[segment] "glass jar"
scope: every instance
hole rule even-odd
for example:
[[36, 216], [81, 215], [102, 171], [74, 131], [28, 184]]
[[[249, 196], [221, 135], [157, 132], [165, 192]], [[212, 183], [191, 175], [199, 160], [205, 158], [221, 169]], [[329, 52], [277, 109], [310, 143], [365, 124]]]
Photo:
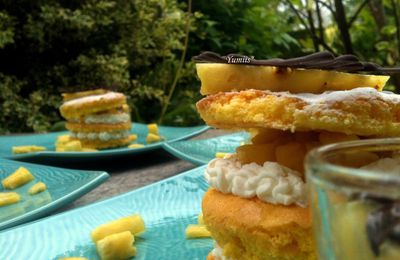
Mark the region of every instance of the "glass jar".
[[313, 224], [319, 259], [328, 260], [337, 260], [400, 259], [400, 138], [389, 138], [385, 139], [374, 139], [346, 142], [324, 146], [313, 150], [306, 156], [306, 174], [309, 187], [310, 203], [313, 214]]

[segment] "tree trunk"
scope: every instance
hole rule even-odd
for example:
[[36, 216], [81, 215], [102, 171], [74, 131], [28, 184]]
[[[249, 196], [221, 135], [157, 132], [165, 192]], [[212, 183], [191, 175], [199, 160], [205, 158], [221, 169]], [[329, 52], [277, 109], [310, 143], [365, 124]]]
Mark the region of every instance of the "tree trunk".
[[352, 45], [351, 39], [347, 22], [347, 20], [342, 0], [335, 0], [334, 3], [335, 3], [336, 15], [336, 20], [341, 36], [344, 47], [346, 53], [350, 54], [354, 53]]

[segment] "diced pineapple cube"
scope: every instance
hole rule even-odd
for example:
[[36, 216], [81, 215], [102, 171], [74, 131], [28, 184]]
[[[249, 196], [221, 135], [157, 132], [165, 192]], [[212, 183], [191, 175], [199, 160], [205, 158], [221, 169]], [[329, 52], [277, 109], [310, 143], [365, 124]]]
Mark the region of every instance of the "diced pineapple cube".
[[109, 235], [98, 241], [97, 241], [96, 245], [97, 251], [99, 255], [102, 260], [123, 260], [127, 259], [136, 255], [136, 249], [133, 245], [134, 237], [131, 232], [127, 231], [122, 232]]
[[15, 192], [1, 192], [0, 195], [0, 207], [15, 203], [19, 201], [20, 201], [21, 198], [19, 194]]
[[127, 147], [130, 148], [141, 148], [145, 146], [146, 145], [140, 144], [131, 144]]
[[27, 169], [23, 167], [19, 167], [16, 171], [4, 179], [2, 182], [3, 187], [7, 189], [14, 189], [25, 184], [30, 181], [34, 179], [34, 177]]
[[98, 150], [97, 149], [89, 148], [82, 147], [82, 150], [80, 151], [85, 152], [97, 152]]
[[359, 137], [355, 135], [348, 135], [341, 133], [325, 132], [321, 132], [319, 135], [319, 139], [322, 144], [328, 144], [340, 142], [356, 140], [359, 140]]
[[223, 158], [227, 155], [231, 153], [217, 152], [215, 155], [216, 158]]
[[143, 220], [140, 215], [136, 214], [131, 216], [121, 218], [101, 225], [92, 231], [91, 236], [93, 241], [96, 242], [111, 234], [119, 233], [125, 231], [129, 231], [133, 234], [136, 235], [144, 231], [145, 231], [145, 224]]
[[47, 188], [46, 184], [42, 182], [39, 182], [35, 184], [28, 190], [28, 192], [30, 195], [34, 195], [41, 192], [45, 191]]
[[198, 224], [200, 225], [204, 225], [205, 224], [204, 221], [203, 217], [203, 213], [200, 213], [198, 216]]
[[131, 143], [132, 142], [137, 140], [137, 135], [136, 134], [133, 134], [129, 135], [129, 139]]
[[44, 151], [46, 150], [46, 147], [40, 146], [31, 145], [29, 146], [13, 146], [12, 149], [12, 153], [17, 154], [29, 153], [33, 152]]
[[56, 152], [65, 152], [65, 148], [63, 147], [57, 147], [56, 145]]
[[63, 148], [64, 148], [64, 151], [82, 151], [82, 145], [80, 141], [78, 140], [74, 140], [76, 141], [71, 141], [65, 144]]
[[61, 135], [57, 137], [57, 142], [55, 143], [60, 144], [64, 144], [69, 142], [72, 141], [71, 136], [69, 135]]
[[261, 165], [265, 162], [268, 161], [276, 161], [275, 152], [275, 144], [247, 144], [249, 145], [244, 145], [237, 148], [236, 150], [238, 158], [241, 163], [246, 164], [254, 162]]
[[157, 142], [162, 140], [162, 137], [158, 135], [151, 133], [149, 133], [146, 138], [146, 142], [148, 143], [152, 143]]
[[59, 258], [59, 260], [89, 260], [87, 258], [83, 257], [66, 257], [62, 258]]
[[300, 143], [296, 142], [292, 142], [282, 145], [276, 147], [275, 153], [276, 157], [276, 161], [280, 164], [298, 172], [303, 173], [304, 171], [304, 158], [306, 154], [306, 149], [304, 145]]
[[211, 233], [210, 232], [206, 227], [205, 225], [189, 224], [191, 225], [188, 225], [185, 231], [186, 237], [187, 238], [198, 238], [211, 237]]
[[153, 123], [154, 124], [149, 124], [147, 125], [148, 131], [148, 133], [153, 133], [151, 134], [159, 135], [158, 131], [158, 127], [157, 124]]
[[281, 130], [271, 129], [264, 128], [262, 129], [257, 129], [254, 131], [254, 135], [251, 139], [251, 142], [254, 144], [264, 144], [271, 143], [283, 138], [288, 135], [288, 133]]

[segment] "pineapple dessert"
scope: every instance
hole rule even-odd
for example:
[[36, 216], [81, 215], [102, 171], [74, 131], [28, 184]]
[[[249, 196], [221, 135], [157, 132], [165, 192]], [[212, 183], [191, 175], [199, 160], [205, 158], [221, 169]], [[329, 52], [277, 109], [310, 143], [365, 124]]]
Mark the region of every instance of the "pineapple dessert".
[[[327, 52], [286, 60], [280, 59], [260, 60], [238, 55], [221, 56], [208, 52], [195, 57], [197, 71], [202, 84], [200, 93], [208, 95], [197, 103], [198, 112], [208, 125], [219, 128], [232, 130], [247, 130], [252, 134], [251, 143], [238, 147], [235, 154], [227, 155], [210, 161], [205, 171], [205, 177], [210, 186], [203, 199], [202, 206], [204, 222], [216, 242], [215, 247], [208, 256], [208, 260], [238, 259], [316, 259], [315, 243], [313, 239], [311, 213], [309, 209], [304, 171], [304, 157], [309, 150], [324, 144], [375, 137], [400, 136], [400, 96], [381, 91], [389, 76], [360, 74], [366, 72], [381, 73], [385, 70], [374, 64], [359, 61], [355, 56], [347, 55], [336, 57]], [[351, 159], [348, 163], [363, 165], [374, 161], [378, 158], [365, 154], [360, 154]]]
[[7, 177], [3, 180], [2, 179], [2, 184], [5, 189], [14, 189], [19, 187], [33, 180], [34, 176], [31, 174], [29, 170], [24, 167], [19, 167], [16, 171]]
[[91, 90], [72, 93], [63, 93], [64, 102], [60, 108], [61, 115], [67, 120], [66, 128], [71, 131], [71, 136], [74, 141], [80, 141], [73, 143], [69, 142], [68, 145], [58, 147], [60, 151], [69, 151], [89, 149], [102, 149], [125, 146], [131, 143], [135, 138], [131, 133], [131, 122], [129, 108], [126, 102], [126, 97], [121, 93], [111, 91], [104, 89]]

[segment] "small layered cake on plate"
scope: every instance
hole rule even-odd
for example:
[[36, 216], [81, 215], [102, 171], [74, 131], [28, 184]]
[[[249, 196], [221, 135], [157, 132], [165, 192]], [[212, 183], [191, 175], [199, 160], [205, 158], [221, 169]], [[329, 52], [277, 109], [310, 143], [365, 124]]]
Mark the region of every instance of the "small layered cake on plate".
[[[324, 144], [376, 137], [400, 136], [400, 97], [395, 94], [381, 91], [389, 77], [380, 75], [369, 75], [385, 73], [385, 69], [371, 63], [360, 62], [355, 56], [347, 55], [336, 57], [329, 53], [324, 52], [293, 59], [256, 60], [249, 57], [237, 55], [220, 56], [214, 53], [207, 52], [195, 57], [197, 71], [202, 84], [201, 93], [207, 96], [197, 103], [197, 108], [201, 116], [208, 125], [223, 129], [248, 130], [252, 135], [250, 142], [237, 148], [236, 153], [212, 160], [205, 169], [205, 176], [210, 186], [203, 199], [202, 208], [204, 221], [216, 242], [215, 247], [209, 255], [207, 259], [316, 259], [315, 245], [312, 230], [312, 221], [308, 203], [304, 165], [304, 157], [309, 150]], [[354, 156], [348, 163], [356, 166], [372, 162], [377, 158], [362, 153]]]
[[79, 140], [83, 148], [100, 149], [112, 148], [129, 145], [135, 138], [131, 133], [131, 121], [129, 108], [124, 94], [103, 89], [92, 90], [70, 93], [63, 93], [64, 102], [60, 108], [61, 115], [67, 120], [66, 127], [71, 133], [71, 139]]

